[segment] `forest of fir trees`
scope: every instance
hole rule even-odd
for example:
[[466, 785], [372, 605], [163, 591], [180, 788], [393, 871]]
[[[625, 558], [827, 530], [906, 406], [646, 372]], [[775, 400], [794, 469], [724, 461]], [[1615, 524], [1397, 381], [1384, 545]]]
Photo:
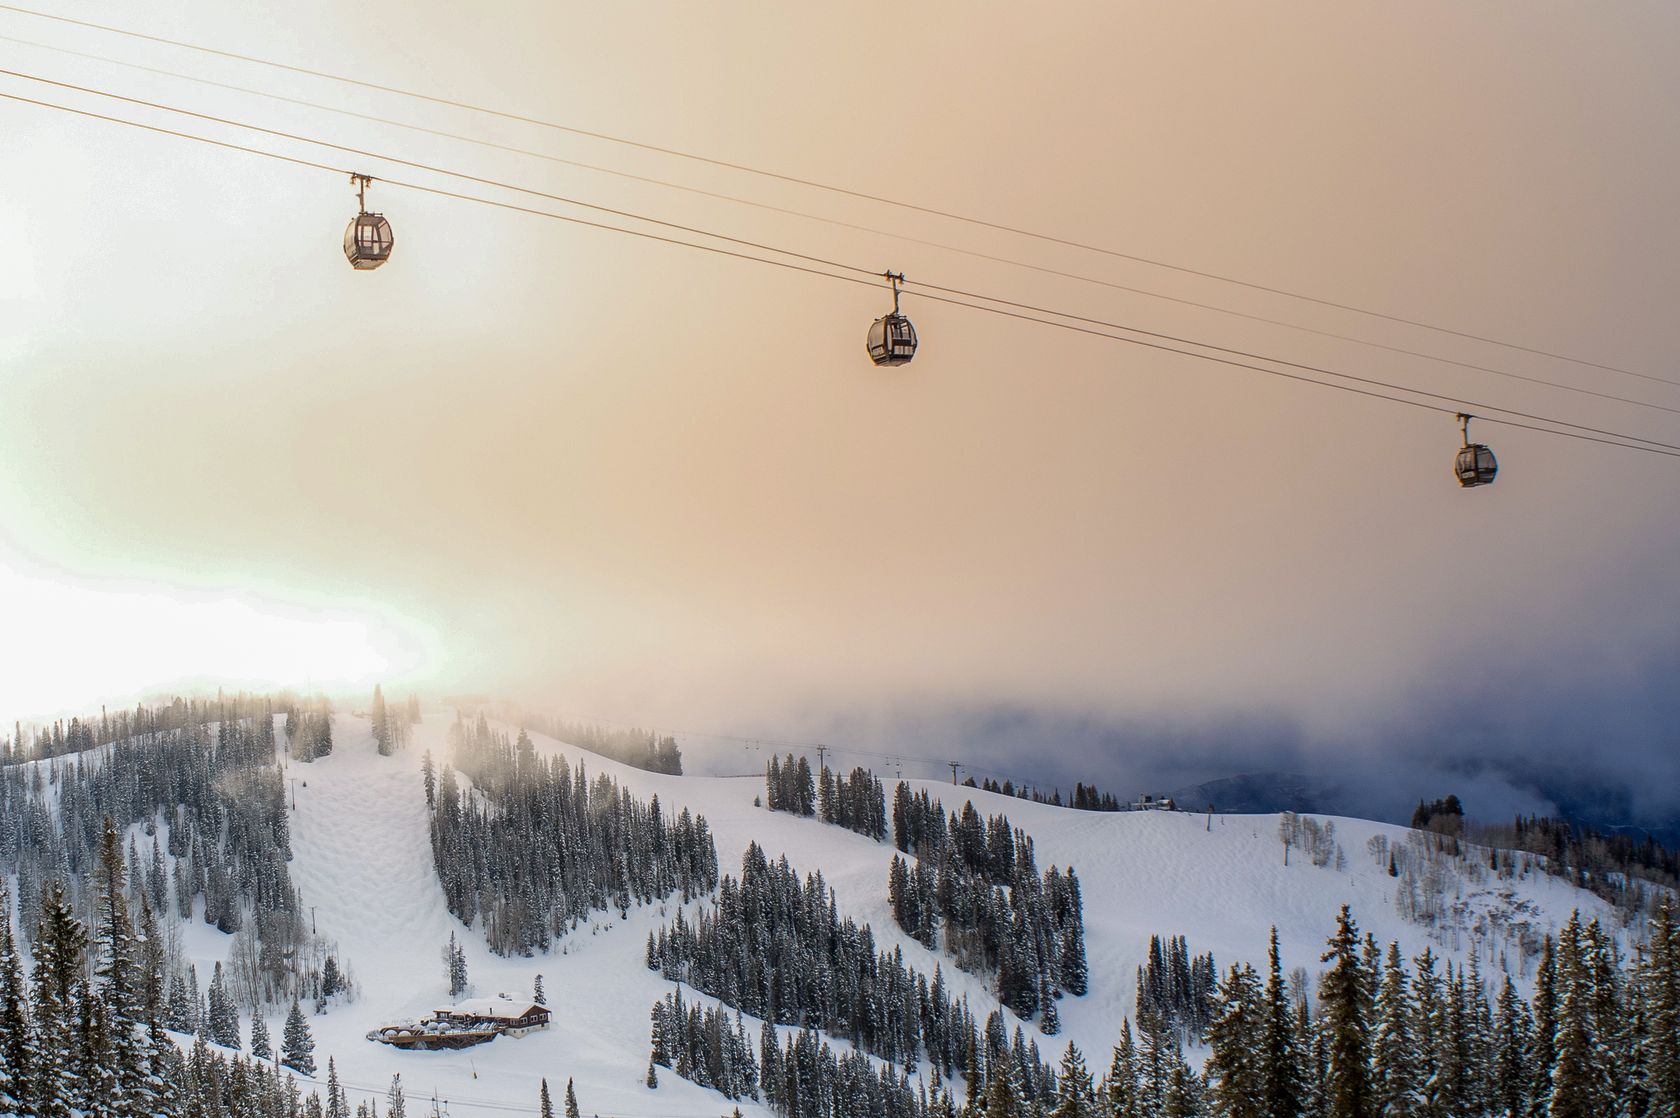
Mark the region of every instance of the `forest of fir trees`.
[[[216, 705], [193, 707], [177, 704], [124, 721], [128, 727], [149, 727], [139, 734], [41, 763], [0, 767], [0, 877], [14, 875], [21, 909], [31, 908], [47, 884], [60, 882], [71, 912], [91, 926], [97, 897], [89, 884], [103, 825], [110, 819], [127, 838], [126, 859], [129, 895], [143, 899], [159, 925], [169, 1017], [175, 1027], [186, 1027], [201, 1003], [204, 977], [183, 962], [177, 944], [179, 924], [199, 919], [232, 936], [225, 984], [232, 998], [243, 1006], [282, 1005], [294, 997], [317, 1001], [353, 991], [353, 984], [330, 943], [311, 934], [290, 871], [291, 848], [285, 786], [278, 763], [273, 700], [243, 696]], [[34, 935], [33, 920], [23, 920], [18, 931], [26, 947]], [[329, 961], [338, 975], [322, 988]], [[211, 718], [175, 717], [192, 710]]]
[[1186, 1061], [1179, 1031], [1142, 997], [1136, 1023], [1125, 1021], [1105, 1075], [1096, 1078], [1075, 1046], [1066, 1047], [1055, 1074], [1033, 1074], [1020, 1049], [989, 1027], [975, 1039], [959, 1079], [933, 1066], [918, 1084], [892, 1064], [875, 1065], [855, 1049], [840, 1055], [811, 1028], [781, 1037], [766, 1024], [755, 1058], [743, 1019], [671, 996], [655, 1006], [652, 1085], [663, 1065], [736, 1097], [759, 1098], [778, 1114], [810, 1118], [1274, 1118], [1673, 1118], [1680, 1113], [1680, 926], [1671, 900], [1654, 917], [1649, 943], [1627, 960], [1604, 929], [1574, 914], [1558, 936], [1545, 941], [1531, 996], [1525, 1000], [1508, 974], [1489, 984], [1473, 960], [1461, 968], [1426, 950], [1411, 960], [1363, 935], [1344, 906], [1322, 957], [1324, 968], [1311, 991], [1284, 975], [1274, 929], [1266, 968], [1229, 967], [1211, 1001], [1202, 1071]]
[[503, 955], [528, 955], [544, 950], [595, 911], [615, 911], [626, 917], [631, 907], [679, 894], [684, 902], [713, 890], [718, 880], [717, 854], [706, 820], [685, 810], [668, 818], [657, 798], [639, 801], [608, 775], [590, 776], [582, 766], [574, 769], [563, 756], [540, 757], [523, 729], [513, 741], [480, 716], [472, 722], [459, 720], [448, 729], [452, 762], [435, 771], [428, 757], [423, 766], [434, 862], [449, 909], [469, 927], [480, 921], [491, 950]]
[[1032, 838], [1001, 815], [983, 819], [969, 800], [948, 816], [941, 802], [900, 782], [895, 790], [892, 812], [894, 844], [910, 858], [894, 857], [889, 870], [888, 897], [898, 925], [931, 950], [942, 944], [964, 971], [995, 975], [998, 999], [1024, 1019], [1039, 1018], [1041, 1031], [1055, 1034], [1056, 1000], [1063, 992], [1082, 997], [1088, 984], [1080, 881], [1072, 868], [1037, 871]]
[[[780, 1114], [919, 1114], [929, 1101], [910, 1086], [910, 1078], [924, 1065], [935, 1083], [962, 1077], [982, 1091], [992, 1068], [1006, 1067], [1028, 1097], [1042, 1103], [1052, 1098], [1057, 1077], [1018, 1024], [1011, 1035], [1001, 1011], [993, 1009], [981, 1025], [965, 998], [953, 998], [938, 967], [930, 978], [905, 964], [901, 949], [877, 950], [871, 929], [840, 914], [833, 894], [819, 872], [801, 878], [784, 857], [772, 863], [755, 843], [744, 854], [741, 878], [724, 877], [715, 906], [703, 907], [692, 922], [681, 912], [646, 944], [649, 968], [716, 998], [735, 1013], [682, 999], [680, 990], [653, 1006], [651, 1083], [661, 1065], [732, 1098], [760, 1098]], [[759, 1055], [755, 1057], [743, 1013], [760, 1021]], [[780, 1043], [775, 1025], [794, 1026]]]
[[[1041, 1031], [1053, 1036], [1059, 1029], [1055, 1000], [1063, 994], [1084, 995], [1088, 980], [1083, 937], [1083, 906], [1077, 875], [1053, 867], [1040, 876], [1035, 866], [1032, 839], [1001, 815], [983, 820], [970, 801], [948, 816], [941, 803], [899, 781], [895, 789], [891, 817], [894, 843], [912, 859], [894, 858], [889, 871], [888, 896], [897, 924], [930, 950], [943, 946], [963, 970], [995, 976], [998, 999], [1023, 1018], [1039, 1018]], [[766, 763], [766, 788], [768, 809], [818, 818], [882, 841], [887, 837], [887, 810], [880, 780], [863, 767], [839, 778], [825, 764], [816, 775], [805, 758], [788, 755]]]
[[[33, 913], [14, 912], [10, 895], [0, 890], [0, 1118], [192, 1118], [215, 1115], [249, 1115], [258, 1118], [348, 1118], [341, 1089], [304, 1095], [290, 1070], [313, 1075], [312, 1042], [295, 1006], [282, 1050], [268, 1051], [266, 1031], [254, 1024], [252, 1056], [212, 1048], [209, 1013], [184, 1051], [168, 1020], [163, 940], [148, 897], [128, 892], [129, 872], [116, 826], [104, 826], [86, 884], [94, 900], [92, 922], [84, 923], [72, 911], [62, 882], [47, 883]], [[26, 953], [13, 930], [18, 925], [34, 929]]]
[[824, 823], [841, 826], [877, 841], [884, 841], [887, 834], [884, 790], [879, 778], [867, 769], [858, 766], [845, 776], [839, 776], [825, 764], [816, 775], [806, 759], [789, 754], [784, 758], [772, 757], [766, 767], [766, 805], [770, 810], [817, 818]]

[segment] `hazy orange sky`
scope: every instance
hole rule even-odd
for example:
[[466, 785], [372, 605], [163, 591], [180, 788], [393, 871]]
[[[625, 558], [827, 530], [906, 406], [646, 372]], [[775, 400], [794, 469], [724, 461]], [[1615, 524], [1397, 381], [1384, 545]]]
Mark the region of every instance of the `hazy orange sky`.
[[[1461, 492], [1449, 474], [1459, 430], [1448, 417], [905, 297], [923, 344], [911, 366], [873, 369], [862, 336], [889, 294], [375, 184], [369, 200], [397, 230], [391, 264], [356, 274], [338, 250], [355, 192], [341, 177], [0, 101], [0, 566], [66, 586], [126, 586], [361, 616], [390, 636], [389, 673], [432, 693], [468, 685], [603, 715], [795, 732], [899, 709], [1014, 709], [1205, 727], [1263, 718], [1325, 743], [1416, 726], [1430, 708], [1498, 693], [1487, 734], [1510, 738], [1529, 704], [1578, 694], [1625, 719], [1620, 747], [1658, 758], [1677, 743], [1652, 670], [1677, 648], [1680, 461], [1486, 426], [1503, 468], [1493, 488]], [[1671, 4], [738, 5], [54, 3], [47, 10], [492, 106], [875, 193], [1676, 379], [1680, 243], [1675, 220], [1680, 14]], [[1, 42], [0, 65], [470, 171], [867, 266], [1680, 443], [1680, 418], [1008, 267], [932, 248]], [[1343, 333], [1680, 408], [1679, 388], [545, 130], [0, 12], [0, 33], [339, 105]], [[0, 77], [0, 90], [162, 123], [164, 115]], [[384, 174], [380, 163], [170, 120], [188, 130]], [[146, 644], [124, 635], [85, 619], [85, 642]], [[41, 678], [82, 681], [69, 651]], [[87, 678], [89, 700], [127, 683]]]

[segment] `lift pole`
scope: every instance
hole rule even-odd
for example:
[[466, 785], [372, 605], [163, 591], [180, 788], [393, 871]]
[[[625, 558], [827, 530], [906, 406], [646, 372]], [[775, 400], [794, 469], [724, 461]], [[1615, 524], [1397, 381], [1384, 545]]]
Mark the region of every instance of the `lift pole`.
[[948, 762], [952, 775], [952, 784], [957, 785], [957, 770], [959, 766], [959, 762], [954, 760], [949, 762]]

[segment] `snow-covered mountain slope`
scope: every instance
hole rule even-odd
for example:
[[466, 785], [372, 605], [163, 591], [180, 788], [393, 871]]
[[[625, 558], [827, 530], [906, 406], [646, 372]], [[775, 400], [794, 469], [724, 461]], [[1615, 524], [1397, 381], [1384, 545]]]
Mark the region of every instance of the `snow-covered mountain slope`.
[[[322, 1079], [329, 1054], [354, 1095], [383, 1093], [396, 1072], [415, 1102], [437, 1093], [456, 1115], [535, 1110], [539, 1079], [546, 1077], [557, 1103], [568, 1078], [574, 1079], [582, 1111], [635, 1118], [726, 1113], [735, 1105], [662, 1069], [657, 1091], [646, 1088], [650, 1006], [673, 987], [643, 963], [647, 934], [673, 917], [676, 903], [603, 914], [558, 942], [548, 956], [506, 959], [490, 954], [481, 935], [449, 915], [433, 868], [420, 768], [423, 751], [443, 762], [450, 714], [429, 711], [408, 748], [389, 758], [376, 755], [367, 721], [342, 714], [335, 722], [333, 754], [287, 771], [296, 781], [292, 871], [321, 935], [335, 940], [360, 989], [359, 998], [310, 1019]], [[1414, 954], [1427, 945], [1464, 962], [1475, 945], [1467, 934], [1438, 934], [1401, 918], [1394, 895], [1407, 879], [1390, 876], [1381, 842], [1406, 847], [1406, 829], [1351, 819], [1333, 820], [1344, 864], [1317, 865], [1297, 846], [1285, 866], [1278, 817], [1076, 812], [935, 782], [912, 782], [955, 809], [968, 797], [983, 814], [1003, 813], [1035, 838], [1038, 866], [1073, 865], [1083, 884], [1091, 992], [1059, 1003], [1063, 1034], [1038, 1040], [1050, 1059], [1071, 1039], [1100, 1068], [1134, 1004], [1135, 975], [1153, 934], [1187, 936], [1192, 953], [1211, 950], [1221, 971], [1235, 961], [1263, 962], [1269, 927], [1278, 926], [1285, 967], [1315, 972], [1338, 906], [1349, 902], [1362, 927]], [[723, 872], [737, 874], [748, 841], [757, 841], [773, 859], [784, 854], [802, 874], [821, 870], [846, 914], [872, 925], [879, 945], [902, 947], [909, 965], [929, 973], [941, 962], [955, 993], [967, 993], [981, 1017], [995, 1004], [983, 979], [965, 974], [897, 929], [886, 901], [886, 878], [894, 848], [833, 826], [753, 806], [764, 790], [762, 778], [676, 777], [634, 770], [538, 736], [537, 749], [615, 777], [635, 795], [703, 814], [711, 826]], [[405, 1052], [365, 1040], [367, 1030], [449, 1004], [442, 950], [452, 931], [465, 944], [474, 993], [527, 995], [540, 972], [554, 1016], [552, 1029], [455, 1052]], [[1468, 928], [1478, 916], [1525, 920], [1542, 932], [1559, 928], [1574, 907], [1615, 926], [1606, 904], [1558, 879], [1532, 874], [1512, 881], [1445, 881], [1442, 900], [1460, 905]], [[188, 937], [187, 950], [204, 976], [229, 939], [199, 925]], [[1496, 971], [1509, 938], [1500, 932], [1480, 941], [1483, 971]], [[745, 1102], [743, 1113], [769, 1113]]]

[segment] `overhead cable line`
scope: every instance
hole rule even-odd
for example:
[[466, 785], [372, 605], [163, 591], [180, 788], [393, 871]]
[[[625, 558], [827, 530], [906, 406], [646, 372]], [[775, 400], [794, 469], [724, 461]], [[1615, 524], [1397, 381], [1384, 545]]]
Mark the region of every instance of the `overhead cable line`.
[[[945, 768], [955, 765], [966, 773], [1000, 778], [1025, 787], [1040, 788], [1041, 781], [962, 761], [953, 761], [950, 756], [932, 757], [903, 752], [884, 752], [837, 745], [817, 741], [699, 731], [662, 726], [641, 720], [628, 720], [581, 714], [575, 712], [535, 711], [528, 712], [521, 709], [520, 714], [534, 714], [577, 723], [609, 723], [658, 735], [728, 742], [748, 748], [769, 747], [773, 751], [779, 748], [803, 753], [820, 752], [879, 759], [895, 763], [906, 762]], [[544, 732], [541, 727], [530, 727], [527, 720], [498, 717], [498, 721]], [[594, 752], [586, 747], [557, 738], [564, 744]], [[756, 778], [761, 774], [751, 773], [742, 776]], [[1060, 784], [1051, 784], [1051, 788], [1059, 792]]]
[[[641, 214], [379, 152], [318, 139], [304, 135], [21, 72], [0, 68], [0, 76], [7, 76], [288, 140], [303, 143], [575, 206], [722, 241], [763, 252], [770, 252], [868, 277], [877, 275], [870, 269]], [[1047, 314], [1112, 330], [1118, 330], [1288, 367], [1359, 383], [1452, 403], [1454, 413], [1466, 407], [1499, 412], [1522, 419], [1555, 424], [1598, 435], [1626, 439], [1680, 453], [1680, 446], [1438, 393], [1140, 328], [1015, 301], [918, 281], [914, 286], [968, 299], [977, 299], [1039, 314]]]
[[74, 57], [381, 125], [638, 182], [953, 253], [1237, 318], [1266, 324], [1401, 355], [1624, 404], [1680, 415], [1680, 408], [1626, 396], [1312, 326], [1004, 256], [655, 177], [490, 140], [268, 91], [2, 34], [1, 40]]
[[871, 269], [859, 267], [660, 219], [575, 198], [386, 154], [151, 101], [12, 70], [0, 68], [0, 76], [11, 77], [140, 106], [299, 143], [307, 144], [527, 195], [692, 234], [855, 272], [862, 276], [876, 277], [878, 273]]
[[920, 281], [906, 281], [908, 285], [970, 299], [977, 299], [1039, 314], [1048, 314], [1088, 324], [1193, 346], [1383, 388], [1407, 392], [1457, 405], [1498, 412], [1514, 417], [1565, 426], [1588, 433], [1629, 440], [1680, 453], [1680, 445], [1640, 437], [1511, 409], [1504, 406], [1478, 402], [1427, 390], [1342, 372], [1327, 368], [1128, 325]]
[[1452, 336], [1659, 383], [1680, 387], [1680, 381], [1618, 366], [1355, 305], [1072, 239], [762, 168], [522, 114], [273, 60], [0, 2], [0, 10], [349, 85], [580, 136], [815, 189], [1116, 258]]
[[[562, 221], [584, 226], [770, 265], [831, 279], [872, 287], [877, 286], [876, 273], [860, 267], [776, 248], [657, 220], [625, 211], [614, 211], [584, 203], [573, 203], [644, 221], [752, 247], [843, 270], [849, 274], [838, 274], [791, 261], [755, 256], [750, 253], [614, 225], [495, 199], [448, 190], [431, 185], [381, 177], [379, 181], [385, 184], [429, 194]], [[1455, 414], [1457, 409], [1381, 392], [1351, 384], [1320, 380], [1310, 376], [1191, 350], [1184, 350], [1158, 342], [1123, 336], [1077, 323], [1077, 316], [1054, 311], [1042, 312], [1061, 316], [1056, 319], [1044, 318], [1018, 310], [1005, 309], [1009, 301], [983, 296], [974, 296], [1002, 305], [994, 306], [968, 302], [950, 296], [923, 292], [920, 298], [992, 314], [1036, 323], [1232, 367], [1249, 370], [1299, 382], [1408, 405], [1443, 414]], [[184, 139], [195, 140], [218, 147], [277, 159], [300, 166], [342, 174], [355, 172], [331, 165], [284, 155], [267, 150], [214, 139], [125, 118], [117, 117], [0, 91], [0, 97], [14, 101]], [[1605, 432], [1610, 437], [1600, 438], [1557, 428], [1580, 427], [1568, 421], [1541, 416], [1531, 416], [1536, 422], [1555, 424], [1559, 427], [1542, 427], [1487, 415], [1483, 421], [1548, 434], [1558, 435], [1671, 457], [1680, 457], [1680, 453], [1654, 445], [1644, 445], [1649, 441], [1617, 432]], [[469, 180], [566, 202], [572, 200], [472, 176], [460, 175]], [[457, 173], [421, 164], [392, 160], [439, 174], [452, 175]], [[1429, 395], [1417, 389], [1374, 382], [1398, 392]], [[302, 137], [291, 137], [301, 142], [319, 144], [331, 148], [340, 147]], [[1349, 374], [1333, 374], [1357, 380]], [[1508, 409], [1493, 408], [1511, 414]], [[1257, 360], [1272, 360], [1262, 357]]]

